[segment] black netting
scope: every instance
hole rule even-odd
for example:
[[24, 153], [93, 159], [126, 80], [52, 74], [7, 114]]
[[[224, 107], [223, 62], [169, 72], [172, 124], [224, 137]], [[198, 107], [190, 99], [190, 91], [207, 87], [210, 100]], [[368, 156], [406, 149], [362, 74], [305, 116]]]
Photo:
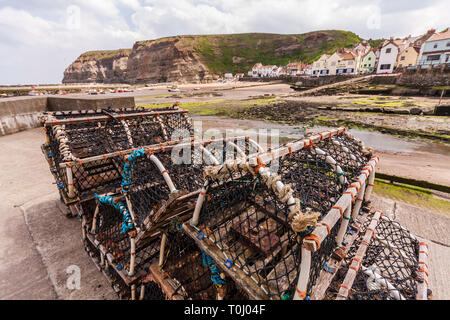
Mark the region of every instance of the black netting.
[[[419, 245], [418, 241], [410, 236], [408, 231], [403, 228], [396, 222], [389, 219], [380, 219], [375, 231], [375, 235], [371, 240], [364, 257], [362, 261], [362, 267], [359, 271], [350, 290], [349, 299], [354, 300], [393, 300], [398, 298], [397, 292], [405, 299], [412, 300], [416, 299], [417, 287], [418, 255]], [[351, 263], [359, 247], [370, 222], [370, 218], [363, 223], [360, 233], [346, 256], [344, 265], [338, 273], [336, 277], [328, 289], [326, 297], [330, 299], [336, 298], [339, 290], [339, 286], [343, 281], [348, 271], [348, 267]], [[382, 281], [377, 283], [372, 271], [381, 276]], [[389, 283], [392, 287], [386, 284]]]
[[[180, 296], [184, 299], [201, 300], [212, 300], [217, 299], [218, 294], [225, 300], [244, 300], [249, 298], [244, 291], [239, 289], [231, 279], [226, 277], [221, 268], [214, 269], [214, 273], [211, 269], [211, 265], [208, 260], [214, 263], [212, 259], [199, 249], [193, 240], [181, 231], [181, 225], [166, 229], [167, 243], [164, 262], [161, 268], [162, 272], [168, 275], [171, 284], [173, 288], [173, 296]], [[220, 285], [212, 276], [220, 277]]]
[[145, 288], [144, 293], [144, 297], [143, 295], [142, 300], [163, 300], [167, 299], [163, 291], [159, 285], [159, 284], [153, 281], [146, 282], [148, 283], [143, 284]]

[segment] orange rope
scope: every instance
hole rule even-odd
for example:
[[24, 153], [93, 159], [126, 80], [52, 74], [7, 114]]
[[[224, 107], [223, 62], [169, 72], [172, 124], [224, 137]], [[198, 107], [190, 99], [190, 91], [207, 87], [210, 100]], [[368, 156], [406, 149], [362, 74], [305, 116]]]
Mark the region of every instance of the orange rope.
[[265, 167], [267, 166], [262, 162], [262, 161], [260, 157], [258, 155], [257, 160], [257, 165], [255, 169], [255, 173], [256, 172], [258, 173], [260, 169], [260, 168]]
[[339, 206], [333, 206], [332, 209], [339, 209], [341, 217], [342, 219], [343, 215], [343, 209]]
[[348, 286], [344, 284], [340, 284], [339, 287], [343, 287], [347, 289], [348, 293], [349, 296], [350, 294], [351, 288]]
[[351, 195], [352, 203], [354, 201], [354, 197], [353, 193], [349, 191], [345, 191], [344, 194], [350, 194]]
[[306, 299], [306, 292], [302, 291], [300, 291], [296, 286], [296, 291], [299, 295], [300, 297], [304, 299], [305, 297]]
[[318, 223], [325, 226], [326, 226], [328, 234], [329, 236], [331, 228], [330, 227], [326, 222], [321, 221], [321, 222]]
[[315, 241], [317, 247], [316, 249], [317, 251], [320, 247], [320, 242], [319, 238], [315, 235], [313, 234], [311, 234], [303, 239], [307, 240], [311, 240]]

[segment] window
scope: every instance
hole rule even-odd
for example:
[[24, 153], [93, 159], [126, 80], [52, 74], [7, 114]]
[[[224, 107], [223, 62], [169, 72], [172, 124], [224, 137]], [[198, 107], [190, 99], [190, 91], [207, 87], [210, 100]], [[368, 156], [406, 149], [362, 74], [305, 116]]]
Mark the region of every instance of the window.
[[450, 41], [448, 42], [447, 42], [446, 46], [449, 47], [450, 47]]
[[437, 48], [438, 46], [438, 44], [434, 44], [433, 48]]
[[405, 56], [402, 56], [400, 60], [403, 61], [405, 60]]
[[380, 66], [380, 70], [385, 70], [390, 69], [391, 65], [392, 64], [383, 64], [381, 65]]
[[387, 48], [385, 52], [386, 53], [391, 53], [391, 48]]
[[369, 57], [368, 59], [370, 62], [371, 58], [371, 57]]
[[427, 56], [427, 61], [436, 61], [440, 59], [440, 55], [431, 55]]

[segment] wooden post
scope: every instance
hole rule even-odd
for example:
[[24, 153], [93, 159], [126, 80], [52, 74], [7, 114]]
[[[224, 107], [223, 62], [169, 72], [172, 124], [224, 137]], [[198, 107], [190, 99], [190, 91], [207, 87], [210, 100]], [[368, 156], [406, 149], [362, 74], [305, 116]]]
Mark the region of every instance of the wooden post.
[[72, 168], [73, 167], [70, 166], [66, 167], [67, 180], [68, 188], [68, 197], [70, 198], [74, 198], [75, 194], [74, 192], [73, 177]]
[[311, 259], [311, 251], [307, 249], [304, 247], [302, 247], [301, 252], [301, 256], [300, 271], [295, 293], [293, 299], [296, 300], [302, 300], [306, 298], [307, 285], [308, 283], [310, 271]]
[[371, 196], [371, 193], [373, 189], [375, 177], [375, 166], [374, 166], [370, 173], [366, 189], [364, 199], [367, 201], [369, 201]]
[[136, 284], [132, 284], [131, 287], [131, 300], [136, 300]]
[[143, 284], [142, 283], [141, 287], [139, 300], [143, 300], [145, 296], [145, 285]]
[[366, 232], [356, 253], [353, 258], [343, 282], [340, 287], [339, 291], [338, 296], [335, 300], [343, 300], [347, 298], [350, 293], [351, 288], [358, 272], [362, 265], [362, 261], [366, 252], [367, 248], [369, 247], [370, 241], [373, 236], [375, 232], [375, 229], [381, 216], [381, 211], [376, 211], [369, 225], [366, 230]]
[[133, 276], [135, 273], [135, 257], [136, 251], [135, 242], [135, 238], [134, 236], [130, 236], [130, 269], [128, 273], [129, 276]]
[[159, 264], [160, 268], [163, 265], [164, 261], [165, 251], [165, 247], [167, 239], [167, 237], [165, 233], [163, 233], [161, 241], [160, 249]]
[[342, 246], [342, 242], [345, 234], [346, 233], [350, 218], [352, 206], [351, 203], [350, 203], [344, 211], [344, 213], [342, 217], [341, 224], [336, 237], [336, 242], [338, 247], [340, 247]]
[[353, 207], [352, 215], [352, 219], [354, 219], [355, 220], [358, 215], [361, 208], [362, 203], [364, 199], [365, 191], [365, 183], [363, 183], [360, 185], [360, 189], [357, 195], [357, 198]]
[[92, 224], [90, 232], [91, 234], [95, 234], [96, 233], [97, 217], [99, 213], [99, 204], [97, 204], [94, 214], [92, 222]]
[[429, 252], [428, 245], [424, 242], [420, 242], [419, 247], [419, 252], [418, 263], [419, 265], [418, 276], [417, 278], [422, 281], [417, 281], [417, 291], [416, 300], [427, 300], [427, 290], [429, 285], [428, 280], [428, 275], [429, 271], [428, 266], [428, 256]]
[[82, 240], [85, 241], [86, 241], [87, 237], [86, 232], [86, 219], [85, 215], [82, 215], [81, 219], [82, 223], [81, 222], [82, 234]]

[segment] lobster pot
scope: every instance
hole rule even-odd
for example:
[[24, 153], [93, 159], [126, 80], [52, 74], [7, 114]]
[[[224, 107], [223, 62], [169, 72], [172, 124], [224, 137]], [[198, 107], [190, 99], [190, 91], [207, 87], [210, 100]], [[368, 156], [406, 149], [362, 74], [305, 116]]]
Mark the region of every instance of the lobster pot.
[[[184, 259], [193, 259], [197, 262], [200, 251], [183, 235], [185, 239], [180, 240], [180, 232], [172, 232], [174, 222], [180, 225], [192, 216], [195, 201], [203, 185], [203, 170], [206, 164], [220, 163], [213, 154], [218, 150], [221, 154], [228, 144], [239, 151], [239, 155], [246, 157], [252, 149], [247, 138], [236, 137], [228, 140], [213, 140], [190, 143], [173, 144], [154, 148], [144, 148], [146, 153], [134, 158], [130, 176], [130, 188], [124, 191], [137, 229], [136, 242], [137, 251], [143, 246], [147, 246], [158, 240], [162, 240], [159, 263], [152, 268], [154, 276], [161, 282], [166, 282], [160, 274], [163, 258], [170, 254], [171, 260], [164, 262], [164, 270], [177, 267], [172, 265], [174, 254], [181, 252], [189, 252]], [[169, 276], [173, 281], [160, 285], [165, 288], [166, 294], [170, 298], [196, 299], [202, 296], [212, 298], [215, 290], [210, 279], [207, 283], [208, 287], [201, 286], [204, 293], [192, 293], [198, 290], [182, 289], [189, 293], [175, 294], [173, 290], [177, 291], [176, 281], [190, 281], [189, 275], [177, 273], [178, 271]], [[200, 265], [192, 265], [192, 274], [196, 274], [203, 269], [208, 270], [208, 266]], [[247, 140], [247, 149], [241, 150], [236, 144], [245, 145]], [[191, 247], [195, 247], [196, 251], [192, 253]], [[217, 144], [222, 144], [222, 148], [217, 148]], [[139, 268], [137, 260], [135, 268]], [[209, 279], [205, 274], [204, 279]]]
[[193, 133], [190, 120], [187, 116], [185, 111], [172, 108], [159, 108], [154, 110], [127, 110], [116, 112], [104, 110], [90, 110], [83, 112], [59, 112], [44, 115], [42, 119], [47, 136], [47, 142], [42, 148], [58, 186], [62, 198], [67, 205], [91, 197], [95, 193], [116, 192], [113, 187], [120, 178], [120, 167], [107, 157], [112, 153], [116, 153], [147, 145], [159, 144], [168, 140], [168, 133], [178, 128], [185, 137]]
[[[154, 148], [146, 148], [147, 156], [137, 158], [132, 167], [131, 186], [127, 196], [130, 202], [136, 225], [143, 230], [149, 230], [153, 227], [159, 226], [165, 219], [166, 223], [172, 214], [182, 220], [186, 220], [190, 215], [193, 208], [193, 203], [203, 185], [203, 170], [205, 166], [220, 162], [220, 157], [226, 149], [237, 150], [237, 156], [246, 157], [258, 149], [251, 145], [246, 137], [238, 137], [227, 140], [212, 140], [195, 143], [180, 144]], [[247, 149], [240, 149], [237, 145], [243, 145]], [[171, 214], [171, 208], [176, 210]]]
[[[326, 299], [375, 300], [407, 300], [426, 299], [427, 295], [428, 283], [427, 245], [421, 242], [407, 230], [398, 223], [384, 216], [374, 217], [373, 212], [361, 227], [361, 231], [350, 249], [348, 254], [345, 258], [345, 264], [338, 272], [336, 278], [328, 289]], [[376, 223], [376, 228], [370, 225]]]
[[[191, 225], [185, 224], [184, 229], [198, 244], [204, 250], [213, 257], [248, 295], [252, 299], [290, 299], [294, 297], [302, 258], [301, 250], [303, 241], [312, 233], [317, 222], [325, 216], [359, 174], [361, 169], [371, 156], [364, 154], [362, 146], [340, 129], [286, 145], [267, 153], [255, 156], [247, 162], [238, 161], [228, 162], [221, 166], [205, 168], [208, 184], [205, 196], [201, 195], [196, 203], [202, 203], [198, 220]], [[323, 244], [313, 255], [311, 263], [312, 271], [309, 275], [309, 289], [313, 286], [318, 274], [336, 246], [335, 239], [341, 224], [337, 223], [330, 230], [329, 241]], [[344, 146], [354, 144], [351, 149]]]
[[[149, 270], [149, 265], [159, 256], [159, 239], [145, 244], [134, 249], [134, 255], [132, 250], [130, 234], [122, 231], [123, 216], [117, 209], [112, 206], [104, 204], [96, 206], [94, 199], [83, 203], [83, 209], [87, 214], [83, 215], [83, 224], [86, 236], [85, 244], [90, 254], [94, 261], [107, 277], [122, 298], [131, 298], [132, 285], [137, 286], [141, 284], [142, 278]], [[134, 257], [134, 269], [133, 274], [130, 274], [130, 266], [132, 253]]]

